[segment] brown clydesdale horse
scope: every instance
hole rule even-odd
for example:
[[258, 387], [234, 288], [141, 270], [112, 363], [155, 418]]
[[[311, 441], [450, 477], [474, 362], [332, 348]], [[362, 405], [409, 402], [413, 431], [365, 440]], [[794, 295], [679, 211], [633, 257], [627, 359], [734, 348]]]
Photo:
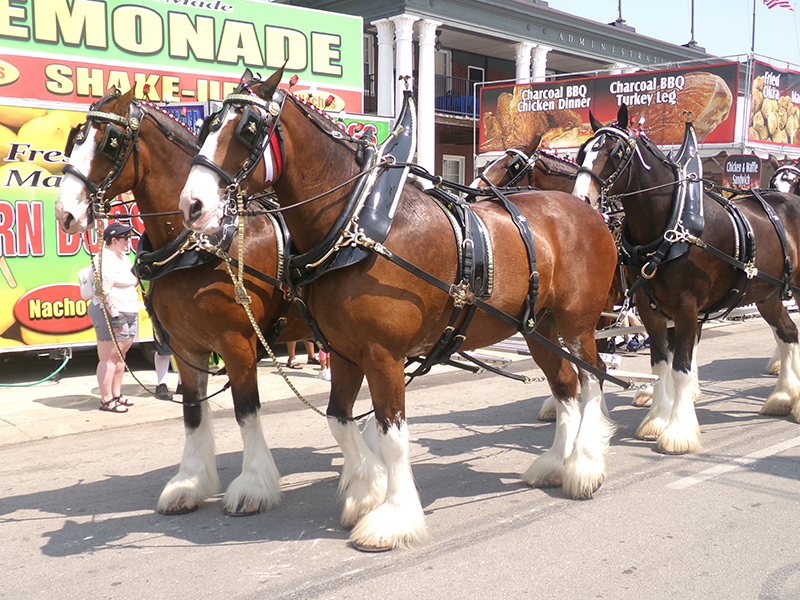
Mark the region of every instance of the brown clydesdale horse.
[[[365, 157], [365, 149], [343, 133], [331, 120], [279, 87], [282, 70], [265, 81], [253, 80], [226, 99], [222, 113], [215, 119], [182, 194], [181, 205], [187, 226], [208, 232], [219, 227], [227, 190], [240, 185], [249, 194], [273, 186], [300, 255], [289, 260], [297, 271], [314, 268], [309, 257], [326, 257], [355, 246], [366, 250], [364, 259], [339, 269], [322, 272], [305, 287], [314, 321], [331, 347], [332, 383], [327, 422], [345, 457], [339, 486], [344, 497], [343, 526], [353, 527], [350, 538], [356, 548], [382, 550], [416, 543], [425, 536], [424, 514], [411, 472], [404, 381], [405, 358], [429, 355], [448, 327], [456, 298], [468, 304], [480, 299], [458, 293], [459, 247], [454, 227], [445, 211], [418, 187], [407, 184], [399, 189], [390, 230], [381, 244], [364, 235], [350, 192], [374, 171], [391, 169], [395, 161], [378, 153], [375, 169]], [[589, 498], [605, 477], [605, 450], [614, 428], [601, 411], [602, 394], [594, 331], [607, 297], [617, 259], [613, 240], [598, 213], [578, 198], [558, 192], [533, 192], [515, 196], [514, 202], [533, 231], [539, 287], [535, 313], [535, 332], [526, 337], [532, 356], [544, 372], [559, 406], [554, 444], [521, 475], [531, 486], [561, 486], [570, 498]], [[519, 230], [501, 201], [485, 201], [472, 205], [485, 226], [492, 245], [494, 292], [474, 314], [460, 350], [484, 347], [512, 335], [525, 308], [532, 276], [529, 254]], [[352, 419], [354, 402], [366, 375], [378, 427], [378, 453], [369, 450]], [[560, 334], [572, 355], [584, 361], [578, 369], [537, 340], [537, 335], [556, 343]], [[283, 144], [283, 170], [267, 172], [264, 159], [252, 157], [266, 148], [266, 165], [274, 165], [278, 145]], [[246, 142], [250, 131], [269, 132], [255, 144]], [[401, 259], [419, 271], [397, 265]], [[413, 135], [413, 128], [394, 133]]]
[[[580, 172], [574, 193], [595, 200], [600, 194], [619, 195], [625, 210], [624, 246], [636, 271], [646, 276], [637, 292], [637, 307], [651, 339], [651, 366], [660, 379], [655, 385], [651, 410], [636, 432], [640, 439], [656, 439], [656, 449], [665, 453], [683, 453], [701, 450], [700, 431], [693, 403], [692, 359], [699, 333], [699, 316], [729, 307], [754, 303], [772, 328], [781, 354], [781, 368], [776, 387], [760, 411], [764, 414], [789, 414], [800, 422], [800, 352], [797, 329], [782, 302], [800, 278], [790, 267], [800, 262], [800, 204], [795, 196], [777, 192], [743, 193], [730, 202], [697, 184], [699, 177], [663, 155], [653, 143], [629, 128], [627, 109], [623, 105], [613, 123], [605, 127], [591, 116], [595, 134], [581, 149], [577, 162], [594, 174]], [[686, 158], [697, 161], [696, 144], [691, 126], [687, 124]], [[674, 335], [667, 336], [667, 318], [674, 321]]]
[[[536, 135], [527, 146], [507, 149], [503, 154], [487, 165], [479, 177], [472, 182], [471, 187], [483, 188], [489, 185], [504, 188], [509, 188], [508, 193], [512, 193], [514, 188], [521, 192], [531, 188], [546, 190], [554, 190], [572, 193], [580, 167], [572, 160], [538, 148], [542, 136]], [[618, 318], [613, 316], [614, 306], [624, 305], [627, 286], [623, 287], [624, 268], [620, 264], [616, 270], [606, 307], [606, 314], [601, 319], [598, 325], [599, 330], [609, 328], [618, 323]], [[624, 213], [618, 202], [612, 201], [596, 207], [603, 216], [616, 242], [620, 239]], [[647, 385], [637, 390], [633, 402], [634, 406], [649, 406], [652, 399], [652, 385]], [[539, 419], [545, 421], [555, 420], [555, 405], [551, 396], [543, 404], [539, 414]], [[613, 337], [609, 337], [600, 345], [601, 351], [612, 353], [616, 351]], [[696, 376], [696, 366], [693, 370]]]
[[[207, 396], [209, 355], [213, 350], [223, 358], [230, 382], [236, 419], [240, 426], [244, 446], [242, 472], [228, 487], [224, 500], [225, 512], [234, 515], [250, 514], [276, 506], [280, 499], [279, 475], [261, 429], [257, 372], [258, 338], [243, 308], [234, 301], [234, 287], [222, 260], [215, 259], [198, 266], [172, 271], [152, 283], [151, 298], [158, 320], [168, 333], [182, 382], [185, 446], [180, 468], [161, 493], [157, 509], [164, 514], [179, 514], [195, 510], [202, 500], [217, 493], [219, 485], [209, 404], [199, 400]], [[198, 147], [195, 134], [152, 104], [115, 92], [92, 105], [72, 147], [54, 212], [64, 232], [77, 235], [91, 227], [95, 216], [92, 198], [100, 189], [108, 198], [131, 189], [146, 225], [146, 235], [154, 250], [163, 249], [185, 232], [178, 208], [179, 195]], [[278, 277], [279, 245], [284, 243], [269, 217], [259, 216], [247, 219], [245, 263], [271, 278]], [[245, 284], [255, 318], [264, 332], [281, 316], [285, 306], [282, 292], [257, 276], [246, 275]], [[278, 342], [309, 339], [311, 334], [293, 306]], [[235, 258], [239, 255], [235, 238], [229, 252]]]

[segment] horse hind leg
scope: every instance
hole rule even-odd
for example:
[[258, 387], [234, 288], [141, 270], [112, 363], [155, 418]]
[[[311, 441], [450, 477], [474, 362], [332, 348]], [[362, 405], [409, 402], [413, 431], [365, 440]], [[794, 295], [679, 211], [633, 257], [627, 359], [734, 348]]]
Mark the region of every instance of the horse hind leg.
[[272, 509], [278, 505], [281, 499], [280, 482], [280, 475], [264, 436], [260, 416], [260, 408], [254, 351], [233, 359], [223, 356], [228, 369], [234, 403], [234, 410], [243, 443], [243, 455], [241, 472], [228, 487], [223, 500], [225, 514], [232, 516], [247, 516]]
[[386, 499], [387, 474], [379, 448], [380, 442], [375, 419], [371, 417], [364, 425], [364, 435], [359, 431], [357, 423], [352, 420], [352, 407], [363, 380], [363, 373], [355, 366], [338, 358], [334, 353], [331, 357], [332, 373], [338, 374], [332, 381], [330, 399], [328, 409], [328, 425], [343, 454], [344, 462], [339, 481], [339, 493], [343, 502], [341, 523], [344, 528], [350, 529], [365, 515], [381, 505]]
[[[561, 486], [563, 482], [564, 460], [572, 451], [580, 423], [580, 408], [577, 396], [577, 376], [571, 364], [547, 350], [531, 338], [525, 338], [533, 359], [546, 376], [551, 392], [551, 397], [555, 399], [556, 424], [553, 445], [541, 455], [534, 459], [527, 469], [520, 474], [521, 479], [530, 486], [544, 488]], [[537, 331], [557, 344], [558, 338], [553, 321], [548, 317], [537, 324]]]
[[773, 302], [757, 304], [761, 314], [771, 327], [777, 344], [777, 349], [780, 355], [780, 368], [775, 389], [760, 410], [760, 414], [777, 415], [785, 415], [792, 412], [796, 420], [800, 420], [800, 411], [797, 407], [800, 394], [800, 350], [797, 327], [791, 319], [782, 303], [776, 298]]
[[[204, 402], [199, 405], [190, 404], [206, 395], [207, 375], [190, 368], [179, 361], [178, 365], [183, 386], [185, 442], [183, 454], [178, 473], [168, 482], [162, 491], [157, 506], [158, 512], [169, 515], [186, 514], [197, 509], [201, 501], [217, 493], [219, 486], [219, 478], [217, 473], [213, 431], [208, 403]], [[208, 354], [205, 358], [194, 356], [190, 359], [198, 364], [208, 364]]]

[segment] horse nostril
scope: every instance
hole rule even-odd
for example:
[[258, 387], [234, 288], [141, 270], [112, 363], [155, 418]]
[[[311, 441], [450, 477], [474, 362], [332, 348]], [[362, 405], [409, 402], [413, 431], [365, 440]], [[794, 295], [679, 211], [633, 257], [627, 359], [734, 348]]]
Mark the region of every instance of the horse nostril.
[[195, 200], [190, 204], [189, 209], [189, 221], [192, 222], [198, 219], [202, 214], [203, 210], [203, 206], [201, 200]]

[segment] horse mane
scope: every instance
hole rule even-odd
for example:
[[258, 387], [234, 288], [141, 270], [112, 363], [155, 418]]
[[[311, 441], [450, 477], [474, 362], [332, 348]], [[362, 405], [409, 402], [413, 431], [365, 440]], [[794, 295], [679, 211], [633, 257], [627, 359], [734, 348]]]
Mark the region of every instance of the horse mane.
[[343, 123], [335, 120], [326, 113], [322, 111], [312, 103], [302, 99], [290, 92], [283, 90], [286, 98], [291, 99], [302, 113], [306, 115], [313, 124], [329, 135], [334, 139], [341, 142], [349, 142], [358, 145], [363, 143], [362, 141], [354, 138], [348, 133], [347, 129]]

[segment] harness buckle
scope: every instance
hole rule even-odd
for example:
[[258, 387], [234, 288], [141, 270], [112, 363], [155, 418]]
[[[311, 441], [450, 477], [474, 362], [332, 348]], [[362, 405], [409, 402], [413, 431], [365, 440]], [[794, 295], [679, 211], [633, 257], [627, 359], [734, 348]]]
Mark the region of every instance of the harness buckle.
[[469, 285], [463, 279], [458, 285], [454, 284], [450, 286], [449, 293], [454, 300], [454, 307], [460, 308], [467, 304], [472, 304], [475, 298], [473, 293], [469, 289]]
[[758, 276], [758, 270], [755, 266], [753, 262], [751, 262], [744, 267], [744, 271], [748, 279], [752, 279]]
[[657, 271], [658, 267], [657, 265], [652, 267], [652, 272], [648, 272], [648, 270], [651, 266], [651, 262], [649, 261], [643, 265], [640, 271], [641, 276], [645, 279], [648, 280], [652, 279], [655, 275]]

